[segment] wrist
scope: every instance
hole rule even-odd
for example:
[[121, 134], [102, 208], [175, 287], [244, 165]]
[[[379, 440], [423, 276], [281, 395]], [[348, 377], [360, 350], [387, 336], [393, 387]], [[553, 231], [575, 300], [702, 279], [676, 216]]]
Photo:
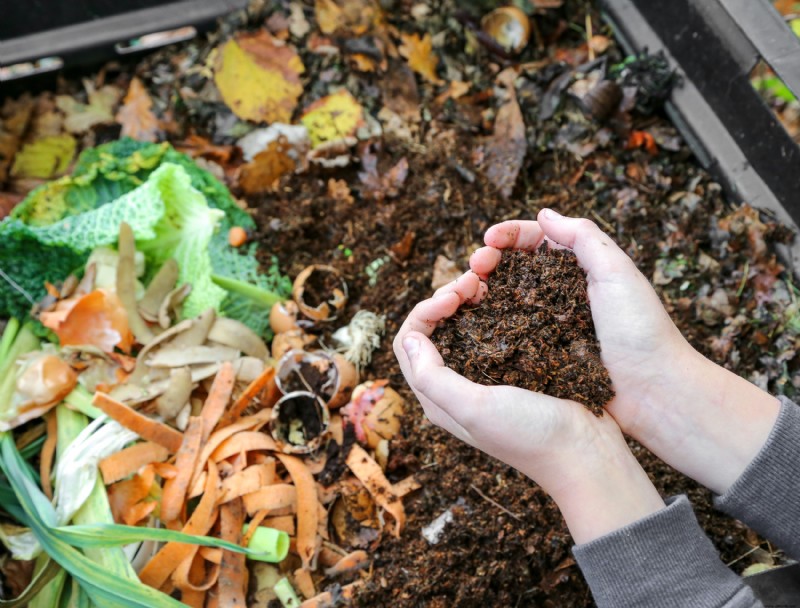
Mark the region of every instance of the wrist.
[[551, 495], [561, 511], [576, 544], [586, 543], [617, 530], [664, 508], [665, 504], [645, 472], [631, 452], [618, 428], [610, 432], [598, 434], [591, 452], [569, 454], [571, 462], [565, 463], [559, 468], [562, 473], [557, 481], [542, 487]]
[[778, 400], [746, 380], [714, 363], [692, 349], [676, 360], [665, 377], [666, 385], [651, 393], [642, 408], [651, 414], [634, 429], [624, 429], [664, 461], [718, 494], [723, 494], [742, 473], [765, 443], [781, 409]]

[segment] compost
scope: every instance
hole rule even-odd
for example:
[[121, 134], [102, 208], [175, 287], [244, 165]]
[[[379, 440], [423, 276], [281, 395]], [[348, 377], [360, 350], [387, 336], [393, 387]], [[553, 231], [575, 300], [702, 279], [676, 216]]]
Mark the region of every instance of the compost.
[[610, 377], [602, 363], [588, 301], [586, 277], [578, 265], [576, 255], [569, 250], [551, 249], [544, 242], [536, 252], [517, 250], [504, 251], [497, 267], [488, 280], [488, 296], [475, 308], [463, 307], [436, 330], [431, 338], [448, 366], [475, 383], [489, 385], [510, 385], [582, 403], [596, 415], [602, 415], [602, 406], [613, 397]]
[[[27, 125], [0, 140], [0, 209], [9, 209], [34, 187], [66, 172], [77, 150], [126, 135], [168, 141], [224, 181], [257, 224], [247, 238], [257, 243], [263, 272], [276, 265], [292, 279], [310, 264], [333, 265], [347, 282], [350, 298], [335, 323], [313, 328], [320, 343], [331, 345], [333, 331], [363, 309], [385, 316], [386, 331], [361, 378], [386, 379], [409, 403], [398, 435], [392, 441], [384, 473], [393, 484], [413, 475], [422, 487], [403, 498], [408, 520], [401, 536], [357, 537], [370, 547], [371, 568], [364, 572], [355, 604], [374, 607], [594, 606], [591, 595], [570, 553], [572, 541], [555, 504], [531, 480], [430, 425], [406, 385], [390, 346], [410, 308], [433, 293], [432, 285], [463, 272], [489, 225], [508, 219], [533, 219], [542, 207], [593, 220], [623, 248], [652, 282], [681, 333], [704, 355], [774, 393], [795, 397], [800, 387], [800, 300], [791, 276], [775, 257], [775, 245], [793, 237], [768, 215], [729, 199], [701, 168], [653, 98], [663, 99], [662, 91], [614, 90], [644, 68], [619, 50], [591, 2], [525, 2], [532, 19], [531, 40], [520, 56], [511, 56], [480, 35], [479, 19], [495, 5], [479, 1], [466, 10], [448, 0], [434, 3], [390, 2], [390, 11], [334, 13], [331, 2], [256, 2], [250, 10], [227, 19], [209, 36], [148, 56], [135, 65], [109, 64], [83, 80], [65, 77], [52, 91], [7, 102], [2, 114], [7, 126]], [[663, 495], [688, 494], [699, 520], [725, 561], [738, 573], [755, 564], [781, 564], [782, 555], [748, 528], [713, 509], [711, 493], [664, 464], [633, 442], [631, 448]], [[290, 59], [280, 69], [297, 112], [285, 112], [286, 100], [247, 120], [234, 114], [236, 78], [214, 78], [227, 69], [225, 61], [257, 46], [278, 46]], [[259, 124], [296, 121], [302, 115], [318, 134], [313, 142], [294, 145], [288, 136], [247, 153], [240, 138]], [[327, 466], [317, 480], [335, 480], [354, 441], [352, 427], [346, 427], [343, 445], [331, 444]], [[59, 145], [42, 168], [20, 152], [44, 137]], [[612, 106], [590, 115], [581, 100], [600, 82]], [[2, 571], [8, 592], [32, 569], [8, 559]], [[449, 520], [434, 543], [421, 530], [445, 512]], [[242, 33], [237, 48], [221, 52], [226, 41]], [[27, 101], [30, 107], [24, 122], [14, 110]], [[114, 114], [126, 90], [127, 113]], [[611, 395], [606, 389], [588, 401], [601, 403]], [[326, 102], [336, 107], [323, 117]]]

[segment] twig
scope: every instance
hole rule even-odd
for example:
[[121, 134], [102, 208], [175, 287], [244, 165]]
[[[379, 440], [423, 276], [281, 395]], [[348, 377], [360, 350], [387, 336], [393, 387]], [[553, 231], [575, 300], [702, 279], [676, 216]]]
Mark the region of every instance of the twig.
[[759, 549], [760, 549], [760, 546], [756, 546], [751, 549], [744, 554], [730, 562], [726, 564], [726, 567], [729, 567], [753, 553]]
[[479, 496], [505, 513], [518, 521], [522, 521], [522, 518], [507, 509], [480, 491], [474, 484], [470, 484], [470, 488], [476, 492]]

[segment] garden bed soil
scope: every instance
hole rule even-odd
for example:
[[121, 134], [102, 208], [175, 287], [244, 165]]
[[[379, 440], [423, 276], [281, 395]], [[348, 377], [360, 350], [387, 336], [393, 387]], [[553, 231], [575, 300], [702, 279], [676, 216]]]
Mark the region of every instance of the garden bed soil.
[[544, 242], [537, 251], [505, 250], [494, 272], [488, 278], [488, 295], [475, 307], [464, 306], [435, 330], [432, 340], [442, 356], [446, 365], [473, 382], [485, 385], [510, 385], [581, 403], [596, 415], [602, 415], [603, 407], [614, 395], [609, 375], [602, 362], [588, 300], [586, 276], [578, 264], [575, 254], [568, 250], [550, 248]]

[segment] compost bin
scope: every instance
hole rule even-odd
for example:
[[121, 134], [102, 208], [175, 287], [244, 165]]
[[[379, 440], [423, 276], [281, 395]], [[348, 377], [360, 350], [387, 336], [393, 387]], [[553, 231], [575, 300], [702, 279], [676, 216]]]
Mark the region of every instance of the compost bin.
[[[554, 502], [522, 474], [449, 436], [426, 420], [392, 353], [392, 340], [412, 306], [463, 272], [488, 226], [507, 219], [533, 219], [542, 207], [593, 220], [625, 250], [654, 285], [680, 332], [704, 355], [771, 392], [795, 399], [800, 391], [800, 311], [793, 273], [800, 123], [794, 65], [741, 25], [741, 3], [624, 1], [523, 0], [510, 7], [491, 2], [301, 1], [92, 2], [54, 3], [37, 1], [4, 7], [0, 20], [0, 215], [17, 221], [0, 240], [0, 302], [4, 340], [0, 345], [0, 411], [2, 600], [25, 594], [31, 608], [88, 600], [97, 605], [289, 605], [318, 606], [593, 606], [593, 600], [570, 552], [572, 540]], [[631, 448], [663, 495], [687, 494], [723, 561], [738, 573], [773, 572], [759, 594], [788, 592], [794, 578], [779, 549], [713, 508], [711, 493], [631, 441]], [[24, 409], [10, 399], [18, 373], [30, 373], [33, 396]], [[673, 29], [688, 22], [701, 35], [677, 45]], [[773, 6], [763, 3], [764, 15], [789, 32]], [[14, 361], [26, 351], [40, 352], [20, 372]], [[209, 538], [202, 547], [182, 543], [181, 533]], [[751, 72], [759, 56], [776, 65]]]

